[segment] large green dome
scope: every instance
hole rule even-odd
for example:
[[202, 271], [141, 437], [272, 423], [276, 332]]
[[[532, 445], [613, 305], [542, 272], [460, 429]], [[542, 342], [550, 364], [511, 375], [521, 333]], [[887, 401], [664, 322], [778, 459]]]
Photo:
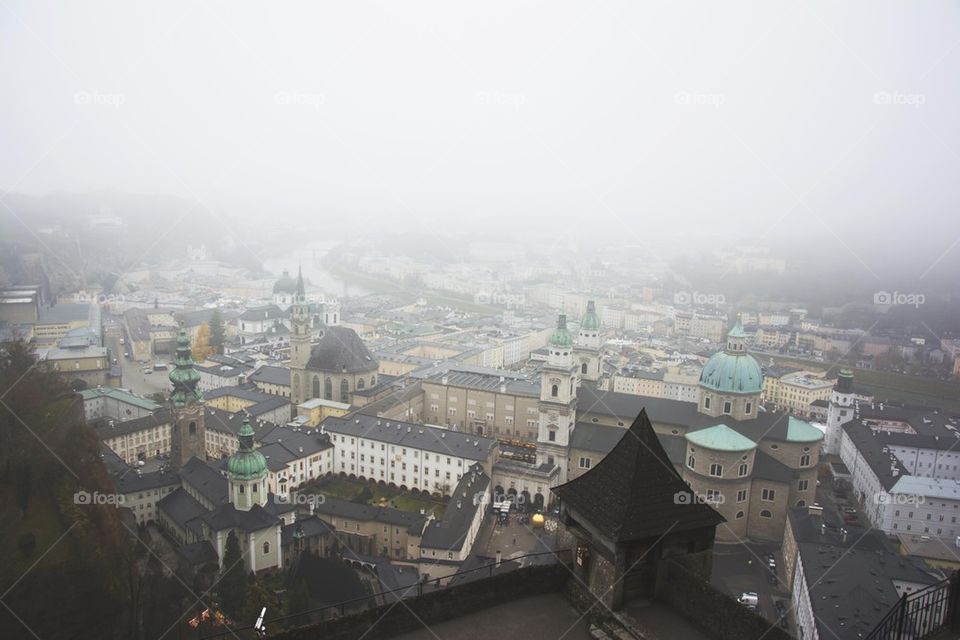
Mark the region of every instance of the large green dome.
[[720, 351], [712, 356], [703, 368], [700, 378], [700, 386], [724, 393], [749, 394], [758, 394], [762, 392], [763, 378], [761, 367], [757, 360], [751, 355], [747, 353], [731, 353], [727, 351]]
[[267, 473], [267, 463], [263, 454], [253, 448], [254, 432], [248, 418], [245, 418], [238, 436], [240, 443], [239, 449], [228, 460], [227, 469], [231, 479], [247, 480], [261, 477]]

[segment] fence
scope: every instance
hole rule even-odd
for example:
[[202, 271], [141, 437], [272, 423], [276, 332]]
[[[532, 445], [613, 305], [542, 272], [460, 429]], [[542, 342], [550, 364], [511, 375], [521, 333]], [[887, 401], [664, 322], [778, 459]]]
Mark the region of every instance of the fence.
[[866, 636], [865, 640], [918, 640], [929, 637], [941, 631], [949, 630], [955, 632], [960, 630], [960, 572], [953, 574], [950, 578], [910, 594], [904, 594], [873, 630]]

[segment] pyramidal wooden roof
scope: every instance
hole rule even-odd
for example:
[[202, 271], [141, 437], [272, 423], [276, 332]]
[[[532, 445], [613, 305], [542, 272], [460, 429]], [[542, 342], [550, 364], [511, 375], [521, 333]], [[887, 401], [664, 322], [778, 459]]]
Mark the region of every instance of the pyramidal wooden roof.
[[644, 408], [608, 455], [585, 474], [552, 490], [567, 506], [606, 537], [618, 543], [659, 536], [668, 531], [681, 531], [705, 527], [713, 527], [725, 521], [723, 517], [708, 505], [696, 502], [688, 485], [676, 471], [659, 441]]

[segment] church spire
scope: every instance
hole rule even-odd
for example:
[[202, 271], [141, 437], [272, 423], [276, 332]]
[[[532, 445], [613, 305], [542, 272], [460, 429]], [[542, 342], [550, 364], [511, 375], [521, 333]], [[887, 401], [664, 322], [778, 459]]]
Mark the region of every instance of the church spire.
[[297, 302], [302, 302], [305, 296], [305, 290], [303, 278], [302, 273], [302, 263], [298, 268], [297, 287], [296, 294], [298, 298]]
[[185, 405], [197, 401], [203, 401], [202, 395], [197, 389], [200, 378], [199, 373], [195, 370], [191, 347], [190, 340], [185, 328], [181, 326], [178, 336], [174, 370], [170, 371], [169, 378], [172, 384], [171, 401], [176, 405]]

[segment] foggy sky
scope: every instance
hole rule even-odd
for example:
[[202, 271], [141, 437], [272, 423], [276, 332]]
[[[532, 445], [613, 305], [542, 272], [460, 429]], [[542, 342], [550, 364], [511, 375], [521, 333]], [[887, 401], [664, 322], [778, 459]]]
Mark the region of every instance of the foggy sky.
[[5, 99], [0, 102], [0, 187], [19, 192], [114, 190], [177, 195], [275, 225], [308, 218], [311, 232], [354, 223], [451, 228], [512, 224], [521, 238], [542, 226], [575, 234], [585, 227], [630, 238], [662, 233], [802, 235], [863, 257], [874, 241], [899, 242], [912, 231], [925, 236], [903, 248], [932, 262], [960, 237], [957, 65], [960, 61], [960, 6], [950, 2], [525, 2], [439, 3], [40, 2], [3, 0], [0, 5], [0, 63]]

